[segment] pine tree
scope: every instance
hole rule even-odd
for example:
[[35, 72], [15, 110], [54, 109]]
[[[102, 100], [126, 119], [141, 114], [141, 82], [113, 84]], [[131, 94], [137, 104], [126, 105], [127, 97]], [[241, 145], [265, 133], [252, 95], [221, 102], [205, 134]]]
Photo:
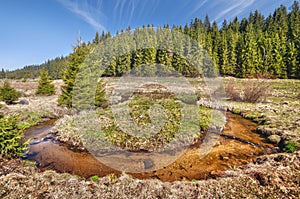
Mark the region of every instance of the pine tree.
[[293, 41], [294, 44], [296, 49], [297, 54], [296, 57], [296, 66], [297, 64], [296, 73], [296, 78], [300, 79], [300, 14], [299, 3], [298, 1], [294, 1], [294, 3], [292, 7], [292, 10], [288, 16], [289, 24], [289, 31], [288, 29], [289, 40]]
[[221, 43], [220, 33], [218, 27], [216, 20], [215, 22], [214, 20], [213, 25], [211, 30], [212, 40], [212, 52], [211, 57], [212, 55], [212, 60], [213, 60], [216, 66], [218, 66], [219, 60], [218, 52], [220, 43]]
[[221, 40], [219, 45], [219, 49], [218, 53], [219, 57], [219, 65], [220, 73], [223, 75], [227, 75], [231, 72], [228, 71], [229, 67], [228, 68], [229, 62], [229, 55], [227, 43], [227, 34], [225, 30], [224, 29], [221, 33]]
[[241, 38], [239, 42], [239, 61], [238, 76], [241, 77], [247, 77], [252, 76], [258, 73], [257, 69], [259, 65], [258, 59], [259, 61], [257, 50], [258, 52], [257, 44], [254, 33], [252, 24], [248, 24], [250, 25], [246, 28], [246, 31]]
[[[237, 43], [239, 39], [239, 34], [235, 29], [234, 27], [231, 27], [228, 31], [228, 65], [226, 70], [228, 75], [230, 75], [234, 76], [235, 74], [237, 63]], [[237, 27], [236, 27], [237, 30], [239, 28]]]
[[98, 83], [97, 84], [95, 96], [95, 106], [98, 107], [106, 108], [108, 105], [108, 101], [105, 90], [105, 83], [103, 79], [100, 79]]
[[133, 42], [131, 39], [130, 33], [129, 31], [125, 31], [125, 32], [122, 30], [120, 35], [115, 38], [116, 48], [114, 49], [116, 53], [116, 74], [117, 76], [121, 76], [129, 72], [131, 68], [131, 56], [130, 47], [129, 45]]
[[97, 31], [94, 39], [93, 42], [95, 44], [99, 44], [100, 43], [100, 39], [99, 34]]
[[62, 88], [62, 93], [59, 97], [58, 101], [59, 105], [64, 105], [68, 107], [72, 107], [72, 98], [73, 90], [77, 74], [79, 70], [81, 65], [84, 61], [88, 52], [88, 47], [84, 44], [79, 44], [73, 48], [73, 53], [69, 55], [68, 63], [68, 67], [64, 74], [63, 80], [65, 85]]
[[274, 75], [276, 77], [283, 77], [284, 79], [285, 73], [284, 67], [285, 65], [282, 52], [282, 44], [279, 36], [277, 32], [272, 38], [272, 60], [270, 69], [273, 76]]
[[208, 32], [211, 30], [211, 24], [209, 19], [208, 14], [206, 14], [204, 23], [205, 31]]
[[0, 87], [0, 100], [5, 102], [7, 104], [11, 104], [15, 101], [18, 100], [18, 99], [21, 95], [22, 94], [12, 87], [11, 86], [9, 82], [8, 81], [4, 81], [4, 83], [2, 87]]
[[288, 78], [297, 78], [297, 66], [300, 64], [298, 63], [297, 62], [297, 51], [295, 45], [293, 41], [292, 40], [289, 44], [288, 42], [287, 53], [287, 72]]
[[157, 71], [158, 75], [169, 75], [170, 73], [170, 69], [168, 68], [172, 66], [172, 60], [173, 52], [171, 51], [172, 49], [173, 44], [171, 31], [170, 31], [169, 27], [165, 27], [162, 29], [158, 29], [157, 34], [158, 42], [158, 46], [157, 55], [156, 57], [157, 63], [161, 65], [160, 69]]
[[55, 92], [55, 86], [53, 85], [51, 79], [50, 81], [50, 76], [49, 76], [47, 71], [43, 70], [45, 71], [41, 71], [40, 75], [40, 79], [38, 87], [36, 91], [36, 94], [39, 95], [53, 95]]

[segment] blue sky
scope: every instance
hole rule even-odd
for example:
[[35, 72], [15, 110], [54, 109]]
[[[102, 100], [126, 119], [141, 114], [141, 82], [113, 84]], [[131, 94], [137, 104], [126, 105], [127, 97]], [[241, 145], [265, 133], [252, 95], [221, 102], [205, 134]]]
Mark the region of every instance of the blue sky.
[[225, 19], [231, 21], [236, 15], [240, 18], [244, 17], [248, 17], [249, 13], [257, 9], [266, 16], [273, 12], [273, 10], [283, 4], [289, 7], [293, 4], [293, 0], [0, 0], [0, 68], [12, 70], [26, 65], [39, 64], [58, 56], [69, 54], [72, 50], [71, 46], [80, 34], [84, 41], [91, 41], [94, 37], [96, 31], [109, 31], [114, 34], [117, 30], [124, 29], [130, 25], [133, 28], [149, 24], [156, 26], [163, 25], [167, 23], [171, 25], [176, 24], [178, 25], [188, 23], [195, 17], [203, 19], [208, 12], [211, 21], [216, 20], [219, 24]]

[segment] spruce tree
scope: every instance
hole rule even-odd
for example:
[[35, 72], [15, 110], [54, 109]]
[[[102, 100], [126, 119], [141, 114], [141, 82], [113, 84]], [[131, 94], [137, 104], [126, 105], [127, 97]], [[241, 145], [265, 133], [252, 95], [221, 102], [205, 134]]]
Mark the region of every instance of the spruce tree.
[[[237, 44], [239, 37], [239, 33], [235, 31], [233, 27], [231, 27], [228, 31], [228, 65], [226, 70], [228, 75], [230, 75], [234, 76], [235, 74], [237, 63]], [[238, 28], [237, 26], [236, 28]]]
[[279, 36], [277, 32], [273, 37], [272, 35], [272, 60], [270, 69], [273, 76], [274, 75], [276, 77], [284, 77], [285, 72], [284, 69], [285, 64], [284, 61], [282, 51], [282, 44]]
[[105, 83], [103, 79], [102, 80], [101, 78], [97, 84], [95, 95], [95, 106], [97, 107], [106, 108], [108, 105], [108, 101], [105, 90]]
[[64, 105], [68, 107], [72, 107], [72, 100], [73, 88], [75, 83], [76, 77], [82, 63], [83, 63], [88, 52], [88, 47], [84, 44], [79, 44], [73, 48], [73, 53], [69, 55], [68, 63], [68, 67], [66, 71], [64, 73], [63, 82], [64, 80], [64, 85], [62, 88], [62, 93], [59, 97], [58, 101], [59, 105]]
[[39, 95], [53, 95], [55, 92], [55, 86], [53, 85], [51, 79], [50, 81], [50, 76], [49, 76], [47, 71], [45, 70], [44, 70], [40, 72], [40, 79], [38, 87], [36, 91], [36, 94]]
[[11, 86], [9, 82], [8, 81], [4, 81], [4, 83], [2, 87], [0, 87], [0, 100], [5, 102], [7, 104], [11, 104], [15, 101], [18, 100], [18, 99], [21, 95], [22, 94], [12, 87]]
[[221, 40], [219, 46], [218, 52], [219, 56], [219, 63], [220, 73], [223, 75], [227, 75], [231, 72], [228, 71], [229, 67], [229, 62], [228, 55], [229, 55], [227, 43], [227, 34], [225, 30], [224, 29], [221, 33]]

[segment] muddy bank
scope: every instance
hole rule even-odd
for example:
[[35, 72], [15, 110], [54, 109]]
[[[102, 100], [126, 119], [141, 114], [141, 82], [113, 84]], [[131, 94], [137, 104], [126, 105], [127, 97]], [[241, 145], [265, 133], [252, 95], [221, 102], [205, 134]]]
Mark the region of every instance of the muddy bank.
[[[129, 173], [134, 177], [141, 179], [153, 178], [165, 181], [190, 180], [196, 179], [197, 180], [217, 177], [223, 175], [226, 170], [251, 162], [256, 159], [259, 155], [271, 153], [274, 146], [266, 143], [266, 139], [255, 133], [256, 124], [237, 115], [227, 113], [227, 122], [226, 127], [219, 138], [216, 145], [205, 157], [199, 158], [199, 154], [201, 151], [201, 142], [192, 146], [181, 156], [174, 162], [167, 166], [156, 170], [142, 173]], [[66, 145], [55, 142], [53, 139], [42, 139], [49, 136], [49, 129], [53, 123], [53, 119], [44, 124], [33, 129], [29, 129], [26, 133], [26, 138], [35, 138], [31, 145], [26, 159], [36, 161], [38, 168], [42, 171], [52, 169], [64, 174], [66, 172], [87, 178], [95, 175], [102, 177], [112, 173], [119, 175], [121, 172], [109, 167], [88, 152], [77, 152], [69, 149]], [[168, 159], [168, 155], [160, 156], [152, 156], [146, 155], [144, 165], [145, 171], [158, 163], [163, 159]], [[115, 164], [122, 164], [122, 159], [129, 158], [119, 154], [111, 154], [110, 159], [115, 160]], [[131, 167], [139, 166], [132, 161]]]
[[[127, 175], [123, 175], [118, 178], [111, 176], [101, 178], [97, 181], [84, 180], [75, 176], [68, 174], [59, 174], [54, 171], [37, 172], [32, 166], [17, 164], [19, 166], [4, 175], [0, 173], [0, 198], [17, 198], [79, 198], [143, 198], [201, 198], [299, 198], [300, 194], [299, 186], [300, 152], [293, 154], [276, 154], [260, 157], [256, 163], [251, 163], [226, 172], [225, 177], [221, 178], [190, 182], [163, 182], [156, 180], [140, 180], [134, 179]], [[0, 161], [0, 172], [3, 166]], [[6, 165], [11, 163], [7, 162]]]

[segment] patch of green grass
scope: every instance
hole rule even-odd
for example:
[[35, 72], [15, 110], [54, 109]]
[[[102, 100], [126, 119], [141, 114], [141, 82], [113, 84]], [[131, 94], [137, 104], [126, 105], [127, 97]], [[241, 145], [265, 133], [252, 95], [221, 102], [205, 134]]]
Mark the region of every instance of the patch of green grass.
[[211, 109], [204, 107], [200, 106], [199, 109], [199, 125], [202, 131], [203, 129], [204, 131], [208, 129], [211, 125], [212, 117], [212, 109]]
[[[131, 125], [126, 130], [129, 132], [124, 132], [121, 126], [120, 122], [128, 122], [126, 121], [114, 121], [112, 113], [109, 109], [96, 112], [101, 118], [101, 115], [111, 119], [111, 124], [102, 128], [104, 135], [109, 142], [113, 144], [122, 148], [127, 146], [133, 150], [138, 150], [142, 148], [149, 150], [151, 150], [171, 141], [175, 138], [176, 134], [179, 130], [181, 123], [181, 104], [177, 102], [172, 98], [152, 99], [148, 96], [136, 96], [129, 102], [129, 110], [130, 116], [134, 123], [137, 127], [148, 128], [152, 127], [148, 125], [156, 125], [156, 121], [161, 121], [165, 120], [161, 129], [160, 128], [156, 129], [159, 131], [152, 134], [147, 131], [147, 134], [145, 135], [140, 131], [138, 136], [135, 132], [131, 132]], [[153, 110], [154, 105], [162, 106], [163, 112], [161, 112], [158, 110]], [[152, 117], [152, 119], [149, 112], [154, 111]], [[126, 108], [126, 106], [122, 107], [120, 104], [119, 109]], [[162, 114], [156, 114], [157, 111]]]
[[36, 166], [36, 162], [27, 160], [23, 160], [24, 164], [24, 166], [32, 166], [32, 167]]
[[235, 110], [234, 108], [232, 112], [235, 114], [240, 114], [241, 112], [242, 111], [238, 108], [235, 108]]
[[288, 142], [284, 148], [283, 151], [292, 153], [296, 152], [299, 146], [299, 144], [293, 141], [289, 142]]
[[99, 176], [93, 176], [89, 178], [91, 181], [98, 181], [99, 180]]

